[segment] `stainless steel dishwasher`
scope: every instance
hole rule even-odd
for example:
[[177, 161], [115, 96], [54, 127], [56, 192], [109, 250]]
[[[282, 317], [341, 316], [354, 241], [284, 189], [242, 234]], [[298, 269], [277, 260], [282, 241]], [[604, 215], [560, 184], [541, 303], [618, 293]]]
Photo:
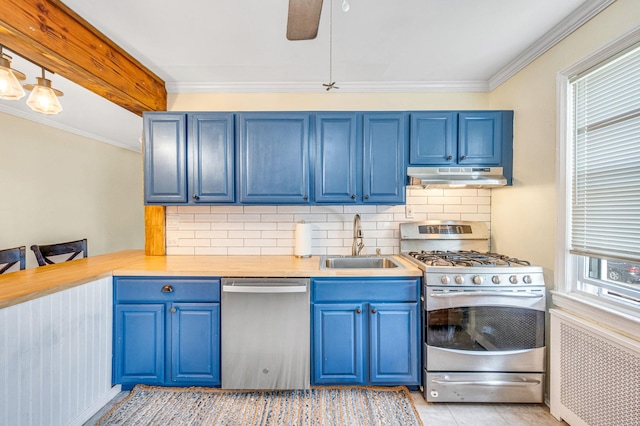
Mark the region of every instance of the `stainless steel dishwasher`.
[[221, 334], [222, 366], [221, 375], [222, 387], [229, 389], [307, 389], [310, 385], [310, 316], [309, 279], [271, 278], [230, 278], [222, 280], [221, 315]]

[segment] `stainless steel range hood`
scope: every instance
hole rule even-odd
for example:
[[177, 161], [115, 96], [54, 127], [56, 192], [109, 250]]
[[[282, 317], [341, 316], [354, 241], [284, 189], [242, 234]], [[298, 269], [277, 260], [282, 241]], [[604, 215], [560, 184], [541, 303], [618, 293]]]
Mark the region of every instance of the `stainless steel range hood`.
[[505, 186], [507, 181], [503, 174], [503, 167], [407, 167], [407, 173], [410, 187], [437, 188], [459, 188], [463, 187], [480, 188], [491, 188]]

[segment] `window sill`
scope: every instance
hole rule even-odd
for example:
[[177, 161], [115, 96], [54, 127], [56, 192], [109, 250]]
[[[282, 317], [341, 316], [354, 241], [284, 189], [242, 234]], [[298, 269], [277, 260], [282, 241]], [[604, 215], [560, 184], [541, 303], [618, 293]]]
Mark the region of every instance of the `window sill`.
[[640, 340], [640, 333], [631, 334], [630, 330], [640, 330], [640, 315], [630, 310], [623, 310], [618, 306], [588, 295], [579, 293], [564, 293], [556, 291], [551, 291], [553, 304], [557, 307], [575, 314], [588, 321], [594, 322], [608, 328], [613, 329], [617, 332], [635, 340]]

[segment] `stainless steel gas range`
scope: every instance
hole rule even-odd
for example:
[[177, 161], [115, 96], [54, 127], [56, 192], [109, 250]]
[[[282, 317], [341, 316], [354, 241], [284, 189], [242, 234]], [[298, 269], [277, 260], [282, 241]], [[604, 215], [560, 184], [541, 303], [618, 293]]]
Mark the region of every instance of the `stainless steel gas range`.
[[546, 292], [542, 269], [524, 261], [488, 251], [488, 228], [481, 222], [443, 221], [401, 223], [401, 254], [424, 271], [423, 300], [423, 383], [425, 399], [435, 402], [543, 402], [545, 362], [545, 316]]

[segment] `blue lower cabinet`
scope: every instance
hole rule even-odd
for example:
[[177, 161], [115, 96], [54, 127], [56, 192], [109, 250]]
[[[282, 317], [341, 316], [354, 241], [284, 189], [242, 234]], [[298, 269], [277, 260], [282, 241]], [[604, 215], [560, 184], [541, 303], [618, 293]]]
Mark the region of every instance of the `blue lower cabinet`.
[[343, 278], [312, 279], [312, 384], [319, 385], [339, 384], [362, 385], [373, 384], [396, 385], [420, 385], [420, 343], [419, 279]]
[[416, 383], [420, 370], [416, 358], [416, 354], [419, 349], [418, 333], [419, 315], [419, 303], [397, 303], [395, 304], [370, 304], [369, 308], [370, 322], [369, 332], [370, 346], [370, 382], [376, 384], [401, 383]]
[[114, 355], [114, 370], [115, 383], [126, 384], [160, 384], [164, 382], [164, 368], [165, 304], [121, 304], [115, 306]]
[[338, 383], [361, 384], [365, 383], [365, 348], [363, 336], [364, 319], [364, 304], [315, 304], [313, 308], [313, 322], [314, 326], [313, 335], [314, 348], [313, 359], [315, 372], [314, 377], [315, 384]]
[[175, 303], [173, 309], [171, 324], [171, 349], [172, 369], [171, 380], [175, 383], [194, 384], [192, 383], [215, 384], [220, 384], [220, 303]]
[[220, 386], [220, 279], [202, 278], [178, 278], [116, 277], [114, 281], [114, 331], [113, 384], [121, 384], [126, 389], [138, 384], [181, 386]]

